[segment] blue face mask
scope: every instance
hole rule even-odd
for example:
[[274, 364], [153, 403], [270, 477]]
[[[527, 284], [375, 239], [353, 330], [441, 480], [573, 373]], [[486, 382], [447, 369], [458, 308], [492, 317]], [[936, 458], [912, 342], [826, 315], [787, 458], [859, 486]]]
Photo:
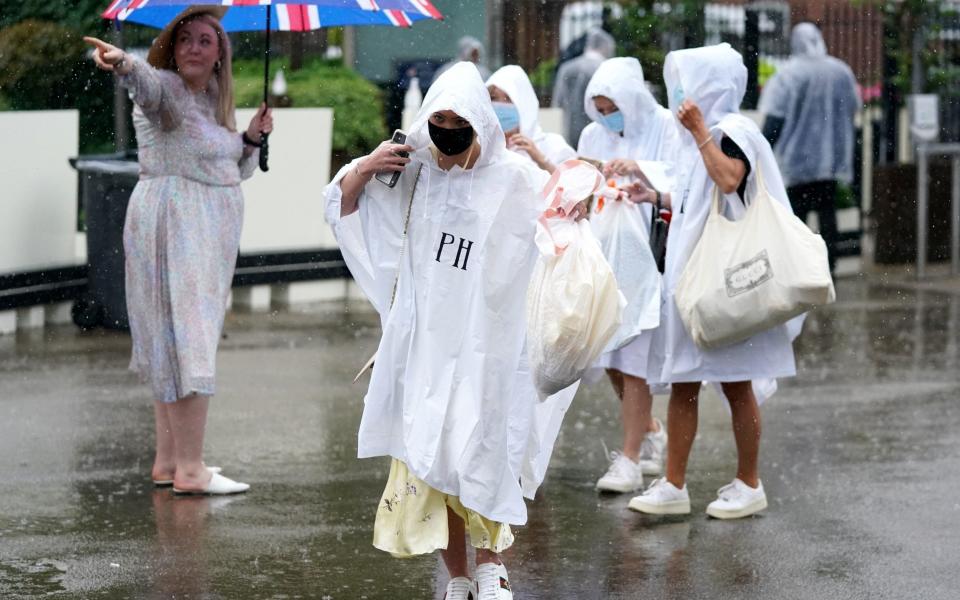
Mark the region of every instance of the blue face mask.
[[623, 133], [625, 126], [624, 117], [622, 112], [618, 110], [609, 114], [600, 116], [600, 122], [603, 126], [616, 133]]
[[682, 87], [678, 85], [673, 91], [672, 99], [676, 109], [679, 109], [685, 99], [685, 93]]
[[514, 104], [501, 102], [493, 102], [493, 108], [501, 126], [502, 131], [506, 133], [520, 128], [520, 118], [518, 109]]

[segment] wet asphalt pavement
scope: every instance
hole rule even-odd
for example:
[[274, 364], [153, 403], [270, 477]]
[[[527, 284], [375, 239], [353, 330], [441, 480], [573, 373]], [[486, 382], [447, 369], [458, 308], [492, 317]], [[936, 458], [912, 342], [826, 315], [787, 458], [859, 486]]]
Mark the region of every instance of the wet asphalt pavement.
[[[151, 396], [126, 369], [130, 342], [124, 334], [100, 331], [81, 333], [70, 326], [0, 337], [0, 598], [255, 598], [390, 599], [441, 598], [446, 576], [436, 556], [397, 561], [371, 547], [373, 516], [388, 470], [387, 459], [354, 459], [363, 390], [349, 381], [375, 347], [378, 331], [376, 318], [361, 307], [326, 306], [266, 315], [231, 314], [219, 357], [218, 397], [212, 402], [206, 460], [253, 486], [249, 495], [227, 498], [175, 498], [149, 482], [153, 438]], [[605, 381], [583, 388], [569, 413], [547, 479], [513, 548], [504, 555], [518, 599], [698, 598], [959, 598], [960, 590], [960, 295], [884, 288], [856, 279], [839, 283], [840, 302], [811, 316], [797, 346], [799, 372], [764, 408], [762, 475], [771, 506], [762, 516], [735, 522], [710, 521], [702, 512], [719, 487], [734, 477], [735, 452], [726, 409], [710, 392], [701, 400], [701, 426], [688, 473], [694, 514], [681, 518], [652, 518], [627, 511], [628, 497], [600, 497], [591, 486], [607, 465], [600, 439], [613, 448], [619, 445], [618, 405]], [[665, 399], [656, 399], [655, 414], [665, 415]]]

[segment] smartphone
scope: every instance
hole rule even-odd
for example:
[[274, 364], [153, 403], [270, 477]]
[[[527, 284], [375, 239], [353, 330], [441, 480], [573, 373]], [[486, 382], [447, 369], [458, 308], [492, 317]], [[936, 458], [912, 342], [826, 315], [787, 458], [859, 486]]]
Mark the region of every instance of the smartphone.
[[[394, 188], [400, 177], [401, 172], [397, 171], [386, 171], [376, 173], [374, 178], [391, 188]], [[393, 134], [391, 142], [395, 144], [404, 144], [406, 140], [406, 134], [402, 131], [398, 129]], [[408, 157], [410, 153], [401, 151], [397, 153], [399, 156]]]

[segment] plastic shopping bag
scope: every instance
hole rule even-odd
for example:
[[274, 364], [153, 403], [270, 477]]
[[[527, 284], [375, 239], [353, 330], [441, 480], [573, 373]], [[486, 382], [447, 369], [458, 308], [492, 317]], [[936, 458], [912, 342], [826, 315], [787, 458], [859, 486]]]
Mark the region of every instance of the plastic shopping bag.
[[649, 246], [649, 226], [643, 213], [650, 209], [625, 199], [605, 200], [603, 207], [596, 210], [591, 218], [591, 226], [601, 246], [603, 253], [613, 272], [620, 290], [626, 298], [627, 304], [624, 311], [622, 324], [605, 348], [605, 352], [613, 351], [628, 344], [643, 331], [657, 328], [660, 319], [661, 277]]
[[588, 164], [573, 160], [562, 164], [548, 183], [544, 193], [552, 203], [537, 227], [537, 245], [541, 253], [528, 289], [527, 308], [527, 346], [530, 369], [536, 388], [542, 400], [562, 390], [580, 379], [585, 371], [595, 362], [619, 327], [626, 301], [618, 289], [616, 279], [587, 221], [575, 222], [569, 215], [574, 205], [597, 190], [603, 181], [598, 171]]

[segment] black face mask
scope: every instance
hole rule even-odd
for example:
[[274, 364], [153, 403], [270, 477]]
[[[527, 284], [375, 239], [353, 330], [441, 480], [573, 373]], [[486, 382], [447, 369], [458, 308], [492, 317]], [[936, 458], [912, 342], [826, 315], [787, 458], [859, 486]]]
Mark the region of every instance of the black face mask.
[[455, 129], [448, 129], [437, 126], [430, 122], [428, 122], [429, 135], [433, 143], [442, 154], [449, 156], [453, 156], [458, 155], [464, 152], [471, 146], [474, 136], [474, 130], [471, 126]]

